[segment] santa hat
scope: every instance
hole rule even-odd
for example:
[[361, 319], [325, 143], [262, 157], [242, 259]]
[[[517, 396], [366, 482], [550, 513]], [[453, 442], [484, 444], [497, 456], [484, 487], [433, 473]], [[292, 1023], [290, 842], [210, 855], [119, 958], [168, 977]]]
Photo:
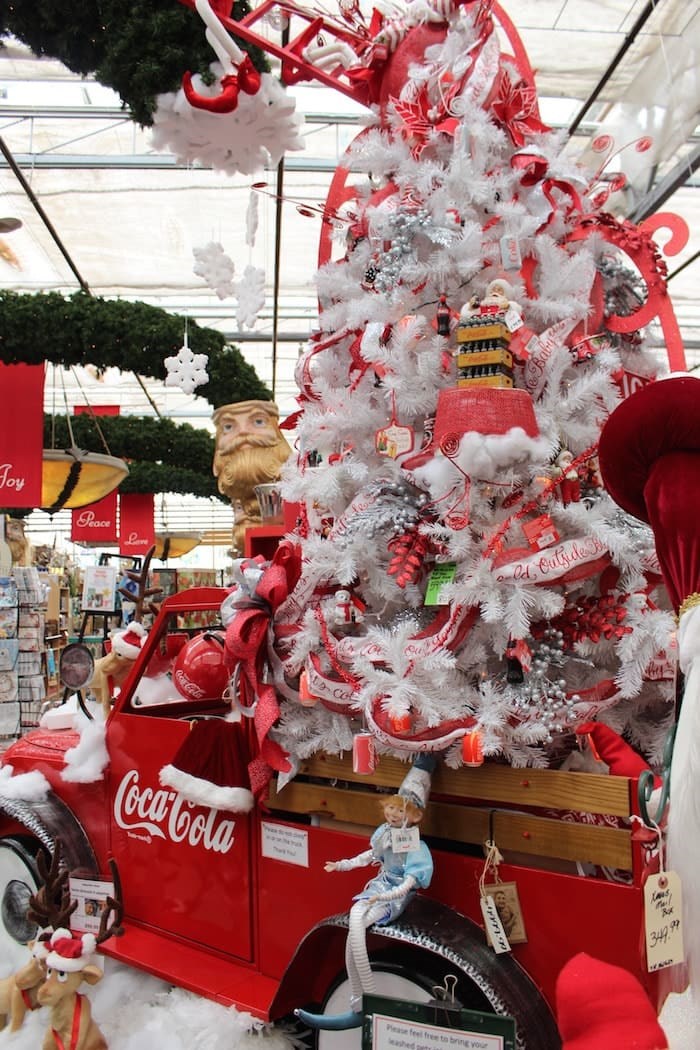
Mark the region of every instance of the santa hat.
[[243, 746], [241, 725], [221, 719], [205, 719], [193, 723], [190, 731], [171, 764], [164, 766], [159, 773], [160, 783], [175, 790], [190, 802], [211, 808], [236, 812], [249, 812], [254, 804]]
[[656, 1013], [641, 984], [633, 974], [623, 968], [598, 960], [584, 953], [579, 953], [567, 962], [557, 978], [555, 995], [557, 1019], [562, 1041], [562, 1050], [667, 1050], [669, 1043], [657, 1020]]
[[112, 652], [125, 658], [135, 660], [139, 655], [142, 647], [148, 635], [146, 628], [140, 622], [131, 622], [125, 631], [117, 631], [112, 637]]
[[91, 961], [97, 946], [95, 936], [89, 932], [81, 935], [60, 927], [50, 936], [50, 949], [46, 957], [47, 968], [65, 972], [77, 972], [81, 970]]

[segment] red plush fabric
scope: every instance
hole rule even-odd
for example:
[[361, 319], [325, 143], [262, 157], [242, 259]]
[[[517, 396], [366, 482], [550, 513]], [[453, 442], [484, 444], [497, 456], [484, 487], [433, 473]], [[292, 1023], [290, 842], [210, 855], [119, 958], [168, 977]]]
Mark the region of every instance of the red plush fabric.
[[666, 1037], [656, 1018], [656, 1014], [639, 981], [627, 970], [593, 958], [585, 953], [579, 953], [567, 962], [558, 976], [555, 993], [557, 1018], [562, 1041], [562, 1050], [667, 1050], [668, 1044]]
[[[700, 590], [700, 451], [679, 451], [663, 455], [652, 467], [643, 492], [648, 511], [648, 519], [654, 532], [656, 548], [665, 583], [676, 610], [687, 596]], [[700, 427], [700, 401], [695, 410]]]
[[599, 465], [605, 486], [612, 497], [622, 508], [652, 526], [661, 567], [669, 594], [676, 608], [690, 594], [700, 589], [700, 413], [700, 379], [689, 375], [661, 380], [636, 392], [615, 409], [604, 426], [599, 444]]

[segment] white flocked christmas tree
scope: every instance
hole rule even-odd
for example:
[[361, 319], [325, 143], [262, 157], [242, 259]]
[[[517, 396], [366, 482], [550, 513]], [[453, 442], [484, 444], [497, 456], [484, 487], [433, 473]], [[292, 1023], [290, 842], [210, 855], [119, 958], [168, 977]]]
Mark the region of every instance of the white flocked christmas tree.
[[328, 215], [336, 231], [333, 255], [317, 273], [320, 319], [298, 365], [297, 457], [284, 468], [283, 496], [300, 507], [295, 538], [301, 549], [301, 577], [276, 615], [276, 652], [267, 677], [277, 683], [281, 713], [270, 735], [296, 762], [317, 751], [350, 752], [356, 734], [372, 734], [378, 752], [405, 758], [427, 750], [454, 767], [493, 758], [516, 765], [557, 766], [577, 748], [576, 728], [594, 718], [608, 723], [656, 764], [673, 711], [672, 621], [661, 584], [651, 532], [619, 510], [603, 490], [595, 456], [601, 427], [628, 387], [655, 379], [660, 366], [636, 320], [665, 294], [664, 266], [648, 235], [605, 211], [622, 179], [608, 180], [603, 166], [616, 144], [600, 138], [601, 171], [584, 171], [565, 153], [566, 137], [541, 123], [527, 59], [508, 51], [486, 5], [416, 2], [399, 18], [374, 25], [375, 38], [357, 59], [357, 76], [386, 64], [378, 103], [346, 159], [347, 177], [330, 197]]

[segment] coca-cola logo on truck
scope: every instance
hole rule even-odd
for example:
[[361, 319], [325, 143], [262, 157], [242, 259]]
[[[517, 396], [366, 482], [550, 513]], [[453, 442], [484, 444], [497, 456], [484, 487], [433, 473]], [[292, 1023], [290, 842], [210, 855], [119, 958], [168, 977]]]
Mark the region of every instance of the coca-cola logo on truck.
[[138, 770], [132, 769], [125, 774], [117, 790], [114, 801], [114, 819], [117, 826], [125, 830], [130, 836], [145, 839], [157, 838], [204, 848], [217, 853], [228, 853], [234, 844], [235, 821], [221, 818], [218, 810], [210, 808], [206, 809], [191, 803], [175, 791], [140, 786]]

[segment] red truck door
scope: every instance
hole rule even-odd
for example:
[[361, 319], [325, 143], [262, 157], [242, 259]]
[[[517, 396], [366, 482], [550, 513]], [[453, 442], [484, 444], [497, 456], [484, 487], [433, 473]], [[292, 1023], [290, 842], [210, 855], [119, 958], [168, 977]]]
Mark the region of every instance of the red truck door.
[[188, 803], [178, 793], [159, 784], [159, 770], [172, 761], [190, 730], [191, 722], [183, 717], [164, 715], [162, 706], [158, 713], [114, 711], [108, 725], [107, 741], [110, 757], [111, 846], [120, 871], [127, 922], [136, 923], [204, 945], [244, 961], [253, 961], [251, 889], [251, 815], [219, 811]]

